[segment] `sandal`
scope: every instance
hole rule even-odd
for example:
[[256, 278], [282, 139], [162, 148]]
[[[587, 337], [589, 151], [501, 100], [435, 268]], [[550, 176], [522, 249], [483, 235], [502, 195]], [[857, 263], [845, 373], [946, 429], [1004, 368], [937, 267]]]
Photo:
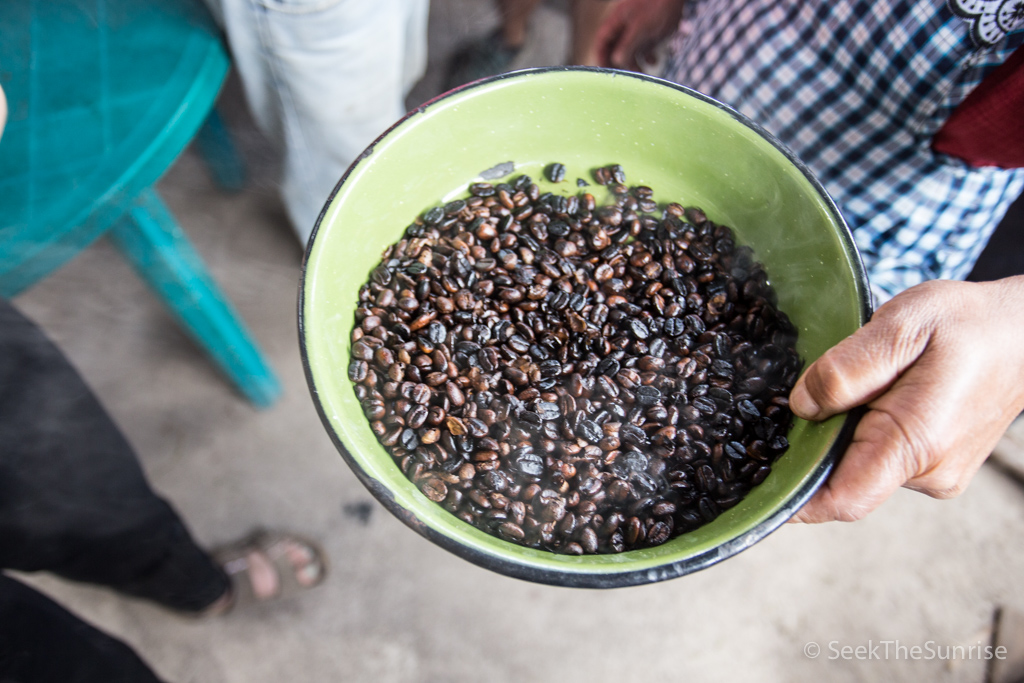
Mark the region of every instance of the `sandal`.
[[449, 63], [445, 79], [445, 91], [450, 90], [467, 83], [507, 71], [522, 47], [510, 48], [504, 44], [500, 29], [483, 38], [463, 46], [454, 54]]
[[[257, 530], [242, 540], [212, 552], [214, 559], [225, 571], [231, 582], [230, 598], [224, 607], [224, 612], [250, 604], [262, 603], [290, 596], [320, 584], [326, 576], [328, 567], [326, 555], [320, 545], [313, 541], [294, 534], [263, 530]], [[273, 572], [276, 585], [274, 589], [263, 595], [254, 587], [254, 571], [264, 571], [254, 561], [254, 557], [263, 557], [267, 569]], [[294, 559], [296, 550], [305, 555], [305, 566], [300, 566], [303, 561]]]

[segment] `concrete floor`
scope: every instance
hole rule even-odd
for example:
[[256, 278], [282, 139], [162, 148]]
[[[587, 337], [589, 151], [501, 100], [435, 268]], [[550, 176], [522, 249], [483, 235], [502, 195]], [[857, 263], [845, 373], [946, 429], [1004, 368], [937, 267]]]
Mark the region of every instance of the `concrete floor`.
[[[702, 573], [656, 585], [602, 592], [552, 588], [521, 582], [479, 569], [430, 544], [381, 509], [347, 469], [324, 432], [311, 403], [299, 361], [294, 307], [301, 255], [274, 190], [274, 160], [241, 115], [232, 117], [253, 173], [246, 190], [231, 196], [216, 188], [191, 150], [174, 165], [158, 187], [283, 378], [286, 394], [277, 406], [260, 413], [241, 401], [108, 244], [102, 241], [15, 302], [57, 341], [85, 376], [137, 449], [154, 486], [175, 504], [203, 544], [228, 542], [257, 525], [300, 530], [324, 541], [333, 569], [324, 586], [294, 599], [215, 619], [196, 622], [103, 590], [36, 575], [28, 580], [85, 618], [130, 643], [170, 683], [251, 683], [287, 681], [461, 682], [582, 681], [887, 681], [982, 682], [986, 664], [977, 660], [960, 662], [829, 659], [836, 647], [897, 639], [903, 645], [986, 645], [997, 605], [1024, 607], [1024, 489], [998, 471], [984, 467], [963, 497], [943, 503], [903, 490], [864, 522], [813, 527], [787, 526], [752, 549]], [[488, 4], [471, 0], [435, 0], [431, 26], [432, 54], [442, 56], [469, 33], [484, 31], [496, 21]], [[560, 60], [566, 21], [558, 8], [546, 8], [542, 26], [554, 39], [537, 42]], [[437, 91], [440, 57], [410, 99], [413, 105]], [[811, 641], [822, 648], [817, 659], [804, 654]], [[228, 88], [226, 96], [238, 114], [237, 89]], [[356, 513], [362, 503], [372, 512], [366, 520]]]

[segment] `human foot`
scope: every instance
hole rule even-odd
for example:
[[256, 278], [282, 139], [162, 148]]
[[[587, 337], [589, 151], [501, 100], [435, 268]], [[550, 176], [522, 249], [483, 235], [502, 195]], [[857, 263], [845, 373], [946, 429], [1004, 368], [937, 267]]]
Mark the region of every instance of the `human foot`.
[[209, 615], [221, 614], [246, 603], [258, 603], [280, 598], [317, 585], [325, 578], [327, 570], [326, 556], [319, 545], [307, 539], [291, 534], [277, 532], [257, 531], [239, 542], [213, 552], [214, 557], [231, 579], [230, 590], [204, 612]]

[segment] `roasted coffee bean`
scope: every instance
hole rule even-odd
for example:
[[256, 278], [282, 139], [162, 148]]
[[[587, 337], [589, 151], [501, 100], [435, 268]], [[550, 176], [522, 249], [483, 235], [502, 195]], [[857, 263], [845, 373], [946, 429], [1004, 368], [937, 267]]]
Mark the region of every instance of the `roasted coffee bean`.
[[698, 315], [690, 314], [683, 318], [684, 327], [685, 331], [694, 334], [701, 334], [706, 330], [704, 322]]
[[504, 522], [499, 525], [498, 529], [499, 535], [508, 540], [514, 542], [521, 542], [525, 537], [524, 530], [518, 525], [512, 522]]
[[454, 215], [459, 213], [466, 208], [466, 201], [459, 199], [450, 202], [444, 206], [444, 211], [446, 215]]
[[592, 554], [597, 552], [599, 547], [597, 534], [592, 527], [584, 527], [582, 531], [579, 534], [579, 543], [585, 553], [589, 553]]
[[597, 364], [596, 371], [598, 375], [612, 376], [616, 375], [620, 369], [620, 363], [614, 358], [608, 357], [603, 359]]
[[447, 329], [441, 322], [433, 321], [426, 326], [426, 336], [435, 346], [445, 342], [447, 335]]
[[556, 420], [561, 416], [561, 412], [557, 403], [540, 401], [536, 405], [535, 410], [542, 420]]
[[550, 359], [538, 363], [538, 369], [540, 370], [541, 376], [546, 378], [550, 377], [554, 377], [562, 373], [562, 365], [558, 360]]
[[599, 426], [594, 422], [589, 420], [582, 420], [577, 428], [577, 432], [580, 437], [591, 443], [595, 444], [599, 442], [603, 436], [603, 433]]
[[704, 497], [699, 499], [698, 510], [705, 522], [711, 522], [720, 514], [718, 506], [708, 497]]
[[[425, 495], [462, 519], [511, 542], [562, 553], [618, 552], [657, 545], [714, 519], [769, 475], [772, 462], [789, 447], [785, 435], [790, 423], [787, 396], [800, 369], [793, 324], [776, 307], [763, 269], [727, 228], [712, 222], [701, 210], [669, 203], [659, 218], [651, 187], [626, 188], [623, 168], [613, 165], [594, 170], [594, 177], [614, 195], [614, 203], [599, 207], [591, 194], [544, 193], [524, 174], [507, 183], [473, 183], [467, 197], [430, 208], [388, 249], [360, 292], [347, 372], [374, 433]], [[547, 181], [563, 182], [567, 174], [563, 164], [551, 164], [543, 169]]]
[[434, 207], [423, 214], [423, 218], [424, 222], [430, 225], [435, 225], [441, 222], [445, 214], [443, 207]]
[[757, 408], [750, 400], [742, 400], [737, 403], [737, 411], [741, 419], [747, 422], [751, 422], [761, 417], [760, 411]]
[[530, 451], [519, 456], [516, 460], [516, 466], [520, 473], [529, 477], [541, 477], [545, 471], [543, 459]]
[[639, 447], [647, 446], [648, 441], [647, 436], [643, 429], [631, 423], [627, 423], [620, 428], [620, 436], [624, 443]]
[[672, 337], [679, 337], [685, 330], [685, 325], [682, 319], [672, 317], [665, 320], [663, 329], [664, 333]]
[[713, 415], [717, 412], [717, 407], [715, 403], [712, 399], [701, 396], [692, 400], [692, 406], [705, 415]]
[[673, 502], [663, 500], [653, 505], [651, 509], [652, 514], [657, 517], [661, 517], [673, 515], [676, 511], [676, 506]]
[[746, 448], [741, 442], [732, 441], [724, 445], [724, 454], [735, 461], [743, 462], [747, 460]]
[[648, 327], [641, 321], [636, 319], [630, 319], [627, 324], [630, 333], [638, 339], [644, 340], [648, 338], [650, 334]]
[[559, 163], [551, 163], [546, 170], [546, 174], [549, 180], [554, 183], [558, 183], [563, 181], [566, 174], [566, 170], [564, 165]]
[[669, 539], [671, 532], [669, 525], [664, 522], [656, 522], [651, 528], [647, 535], [647, 541], [649, 545], [654, 546], [662, 544]]
[[658, 403], [662, 397], [660, 390], [653, 386], [638, 386], [635, 391], [636, 400], [638, 404], [648, 406]]
[[427, 419], [429, 412], [425, 406], [418, 405], [411, 409], [406, 418], [406, 422], [407, 426], [413, 429], [418, 429], [424, 425]]
[[448, 494], [448, 489], [443, 481], [436, 477], [430, 477], [421, 484], [421, 490], [427, 498], [438, 503], [444, 501]]
[[348, 374], [351, 381], [359, 383], [366, 379], [369, 369], [368, 364], [362, 360], [355, 360], [350, 363]]

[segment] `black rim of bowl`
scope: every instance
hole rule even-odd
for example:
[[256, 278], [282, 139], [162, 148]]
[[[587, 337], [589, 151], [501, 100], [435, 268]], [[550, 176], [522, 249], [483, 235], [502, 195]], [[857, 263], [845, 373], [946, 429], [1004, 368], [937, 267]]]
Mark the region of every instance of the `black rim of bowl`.
[[305, 296], [309, 257], [328, 209], [357, 164], [372, 153], [376, 145], [395, 129], [433, 105], [457, 94], [501, 80], [554, 72], [578, 71], [604, 73], [647, 81], [669, 87], [720, 109], [763, 137], [803, 174], [824, 202], [840, 228], [840, 237], [855, 272], [859, 291], [862, 323], [867, 323], [872, 313], [871, 295], [866, 271], [849, 227], [832, 198], [811, 171], [776, 137], [735, 109], [688, 87], [663, 79], [633, 72], [593, 67], [545, 67], [510, 72], [472, 82], [441, 94], [409, 112], [379, 136], [352, 163], [336, 185], [322, 208], [308, 242], [301, 267], [298, 297], [298, 329], [301, 358], [309, 390], [320, 418], [333, 443], [349, 467], [376, 499], [405, 524], [435, 544], [474, 564], [511, 577], [543, 584], [580, 588], [616, 588], [664, 581], [704, 569], [751, 547], [781, 526], [805, 504], [825, 481], [850, 442], [863, 411], [855, 410], [848, 413], [833, 445], [801, 486], [786, 500], [775, 514], [735, 538], [693, 556], [651, 568], [637, 570], [589, 572], [584, 568], [564, 571], [511, 562], [460, 542], [437, 530], [397, 503], [392, 493], [383, 483], [369, 476], [351, 455], [325, 413], [310, 366], [305, 339]]

